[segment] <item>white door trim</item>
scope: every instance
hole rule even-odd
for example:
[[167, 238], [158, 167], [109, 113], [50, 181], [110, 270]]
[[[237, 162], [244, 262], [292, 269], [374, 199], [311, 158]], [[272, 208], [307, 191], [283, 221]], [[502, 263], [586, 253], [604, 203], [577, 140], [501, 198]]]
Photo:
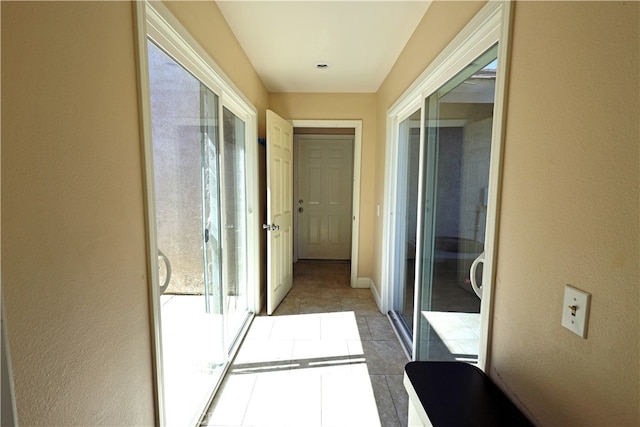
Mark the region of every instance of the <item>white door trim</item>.
[[362, 120], [290, 120], [295, 128], [352, 128], [355, 130], [354, 141], [353, 174], [352, 209], [353, 222], [352, 223], [352, 229], [351, 270], [351, 274], [350, 283], [353, 288], [358, 287], [358, 267], [359, 245], [360, 202], [361, 170], [362, 130]]
[[[419, 108], [423, 109], [423, 117], [425, 99], [477, 57], [499, 41], [497, 74], [493, 124], [490, 173], [485, 248], [486, 260], [483, 271], [483, 302], [481, 308], [481, 334], [479, 348], [478, 366], [484, 371], [489, 364], [494, 290], [497, 253], [498, 219], [500, 197], [505, 107], [511, 24], [513, 8], [510, 1], [490, 0], [447, 46], [388, 110], [387, 114], [384, 210], [383, 214], [382, 271], [382, 306], [385, 313], [391, 309], [392, 301], [394, 269], [393, 259], [390, 255], [395, 237], [394, 225], [395, 207], [395, 190], [397, 171], [397, 151], [398, 127], [402, 120]], [[420, 289], [416, 285], [416, 293]], [[414, 335], [418, 331], [414, 327]]]

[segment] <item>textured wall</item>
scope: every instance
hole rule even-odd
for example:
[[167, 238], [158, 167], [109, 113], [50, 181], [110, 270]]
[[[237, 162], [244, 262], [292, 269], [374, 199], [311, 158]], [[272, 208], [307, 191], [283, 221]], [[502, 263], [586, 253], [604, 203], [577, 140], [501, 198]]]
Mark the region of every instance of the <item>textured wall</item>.
[[150, 425], [154, 421], [151, 352], [147, 288], [142, 184], [132, 10], [129, 2], [100, 2], [56, 3], [2, 2], [2, 282], [14, 371], [19, 422], [23, 425]]
[[323, 94], [275, 93], [270, 95], [270, 108], [282, 117], [291, 120], [362, 120], [361, 192], [360, 197], [360, 227], [358, 273], [358, 277], [372, 277], [374, 270], [373, 260], [374, 254], [374, 245], [372, 231], [375, 218], [375, 205], [373, 200], [375, 176], [375, 125], [376, 121], [375, 110], [375, 94]]
[[[172, 272], [169, 284], [164, 294], [204, 294], [203, 223], [203, 199], [201, 111], [201, 83], [191, 74], [178, 65], [152, 43], [148, 43], [148, 52], [151, 107], [157, 241], [158, 248], [169, 260]], [[161, 283], [167, 278], [161, 271], [159, 279]], [[216, 102], [209, 109], [217, 109]]]
[[[639, 320], [639, 201], [640, 5], [636, 2], [518, 2], [515, 9], [504, 167], [491, 371], [492, 376], [523, 403], [542, 426], [635, 426], [640, 424]], [[560, 326], [564, 284], [571, 284], [592, 294], [588, 339], [584, 340]]]

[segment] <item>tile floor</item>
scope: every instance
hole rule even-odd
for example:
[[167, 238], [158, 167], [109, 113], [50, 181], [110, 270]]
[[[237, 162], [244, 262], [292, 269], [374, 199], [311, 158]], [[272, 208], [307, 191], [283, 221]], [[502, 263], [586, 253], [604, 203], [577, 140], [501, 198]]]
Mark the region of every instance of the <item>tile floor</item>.
[[423, 317], [421, 340], [421, 353], [422, 357], [429, 360], [452, 361], [461, 361], [473, 364], [477, 364], [480, 332], [480, 313], [424, 311], [420, 313]]
[[257, 315], [240, 349], [203, 421], [203, 426], [336, 426], [391, 427], [407, 425], [408, 399], [402, 383], [404, 366], [408, 361], [386, 316], [380, 313], [369, 289], [352, 289], [349, 285], [349, 263], [302, 261], [295, 264], [293, 288], [273, 316]]

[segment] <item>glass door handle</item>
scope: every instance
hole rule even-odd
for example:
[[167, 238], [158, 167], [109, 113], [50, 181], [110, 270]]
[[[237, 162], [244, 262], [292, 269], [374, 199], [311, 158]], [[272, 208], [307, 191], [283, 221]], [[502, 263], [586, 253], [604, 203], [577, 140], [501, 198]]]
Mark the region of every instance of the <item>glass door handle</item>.
[[170, 262], [168, 258], [162, 251], [158, 249], [158, 257], [162, 259], [165, 264], [166, 274], [165, 280], [163, 284], [160, 285], [160, 295], [161, 295], [165, 292], [169, 285], [171, 277], [171, 266]]
[[476, 271], [479, 264], [482, 263], [484, 264], [485, 258], [485, 253], [483, 252], [472, 262], [470, 269], [470, 282], [473, 290], [478, 297], [482, 300], [482, 295], [483, 291], [482, 289], [482, 285], [478, 286], [476, 282]]

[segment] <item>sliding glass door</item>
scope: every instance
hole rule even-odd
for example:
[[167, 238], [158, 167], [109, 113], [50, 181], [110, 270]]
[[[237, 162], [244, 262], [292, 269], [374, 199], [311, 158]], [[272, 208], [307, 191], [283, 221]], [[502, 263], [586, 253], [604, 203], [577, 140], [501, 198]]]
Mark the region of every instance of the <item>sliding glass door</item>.
[[497, 43], [424, 98], [422, 106], [397, 117], [397, 142], [394, 153], [395, 176], [393, 180], [392, 202], [395, 206], [391, 221], [393, 250], [390, 266], [392, 284], [390, 318], [408, 353], [416, 360], [461, 360], [473, 363], [478, 361], [481, 330], [482, 263], [485, 249], [486, 227], [490, 222], [488, 217], [492, 138], [498, 47]]
[[425, 100], [424, 147], [422, 158], [424, 173], [422, 178], [424, 190], [420, 208], [421, 222], [420, 238], [422, 245], [420, 268], [418, 273], [419, 305], [416, 315], [418, 323], [416, 355], [418, 360], [452, 360], [477, 361], [480, 330], [480, 297], [473, 290], [470, 272], [472, 263], [483, 256], [487, 219], [487, 199], [489, 179], [497, 54], [496, 45], [470, 64]]
[[147, 46], [148, 52], [155, 203], [156, 241], [160, 267], [160, 329], [165, 425], [193, 425], [197, 423], [223, 374], [235, 343], [250, 314], [247, 283], [247, 208], [245, 152], [245, 122], [222, 104], [218, 95], [150, 40]]
[[441, 52], [389, 110], [387, 116], [389, 135], [386, 152], [384, 229], [382, 239], [382, 303], [411, 360], [457, 360], [477, 364], [482, 370], [487, 368], [495, 275], [503, 130], [500, 124], [505, 115], [506, 83], [509, 43], [509, 30], [512, 13], [511, 2], [488, 2]]
[[394, 281], [395, 285], [392, 310], [392, 318], [405, 348], [409, 349], [412, 345], [414, 314], [415, 275], [417, 247], [418, 189], [420, 158], [420, 148], [421, 110], [417, 110], [399, 124], [398, 152], [398, 172], [396, 186], [396, 216], [395, 220], [396, 234], [394, 257]]

